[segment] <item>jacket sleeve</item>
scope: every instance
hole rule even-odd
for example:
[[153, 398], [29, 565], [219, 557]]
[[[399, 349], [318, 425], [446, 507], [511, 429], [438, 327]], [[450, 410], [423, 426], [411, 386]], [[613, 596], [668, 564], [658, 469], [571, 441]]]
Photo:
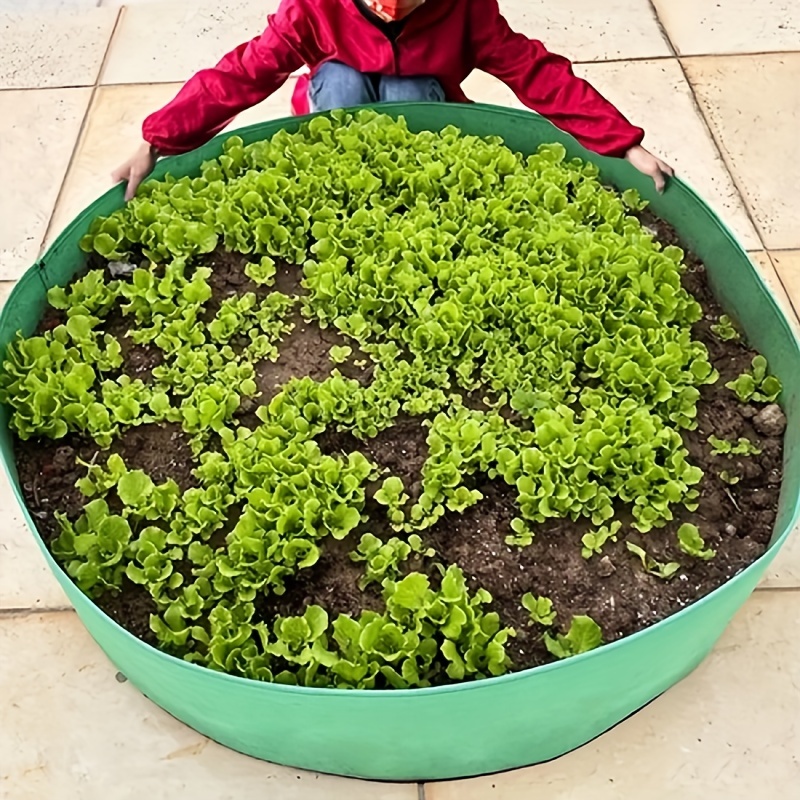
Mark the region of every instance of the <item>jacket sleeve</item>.
[[263, 34], [238, 47], [223, 57], [215, 67], [198, 72], [186, 82], [172, 101], [145, 119], [142, 130], [143, 136], [161, 155], [172, 155], [188, 151], [200, 146], [224, 128], [238, 113], [260, 102], [278, 89], [292, 73], [303, 65], [304, 61], [294, 44], [295, 36], [282, 33], [293, 16], [292, 3], [284, 3], [276, 15], [268, 17], [269, 26]]
[[602, 155], [622, 156], [632, 147], [640, 144], [644, 137], [644, 130], [634, 126], [608, 101], [587, 82], [574, 75], [571, 64], [566, 58], [549, 52], [543, 44], [513, 31], [499, 10], [497, 0], [472, 0], [471, 37], [475, 52], [477, 68], [493, 75], [508, 85], [523, 104], [537, 112], [571, 135], [586, 148]]

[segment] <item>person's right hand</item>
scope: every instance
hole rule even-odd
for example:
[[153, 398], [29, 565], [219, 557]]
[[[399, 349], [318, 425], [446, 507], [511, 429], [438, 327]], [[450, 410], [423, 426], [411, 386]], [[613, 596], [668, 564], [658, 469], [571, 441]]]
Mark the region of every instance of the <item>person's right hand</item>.
[[123, 181], [127, 182], [124, 200], [128, 201], [133, 198], [139, 185], [152, 171], [158, 158], [158, 154], [154, 147], [147, 142], [143, 142], [131, 158], [112, 173], [112, 180], [116, 183]]

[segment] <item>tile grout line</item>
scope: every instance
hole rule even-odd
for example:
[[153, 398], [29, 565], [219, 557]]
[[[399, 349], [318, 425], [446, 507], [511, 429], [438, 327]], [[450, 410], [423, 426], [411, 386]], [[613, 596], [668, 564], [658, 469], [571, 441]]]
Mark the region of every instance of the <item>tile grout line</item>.
[[32, 616], [38, 614], [62, 613], [75, 611], [74, 606], [58, 606], [56, 607], [40, 607], [42, 608], [27, 607], [0, 608], [0, 620]]
[[742, 186], [736, 176], [730, 161], [720, 139], [716, 134], [697, 95], [694, 85], [690, 79], [683, 60], [685, 58], [705, 58], [722, 57], [726, 58], [749, 57], [763, 55], [772, 55], [774, 51], [726, 54], [715, 53], [688, 55], [690, 54], [679, 54], [662, 21], [653, 0], [648, 0], [660, 31], [678, 64], [682, 75], [690, 90], [693, 105], [714, 145], [740, 199], [746, 215], [750, 221], [756, 234], [762, 250], [766, 255], [771, 265], [776, 278], [788, 301], [790, 309], [799, 321], [800, 315], [767, 246], [762, 232], [751, 209]]
[[799, 321], [800, 315], [780, 274], [765, 242], [763, 233], [748, 202], [742, 183], [737, 177], [730, 160], [720, 138], [715, 132], [700, 102], [682, 59], [680, 56], [677, 60], [684, 78], [690, 89], [693, 104], [714, 144], [737, 192], [741, 200], [743, 208], [755, 231], [762, 250], [766, 253], [779, 284], [789, 302], [790, 307]]
[[417, 782], [417, 800], [426, 800], [425, 788], [425, 784], [422, 782]]
[[760, 227], [755, 220], [753, 213], [747, 201], [742, 187], [734, 172], [733, 168], [720, 139], [716, 134], [699, 100], [693, 84], [690, 79], [682, 58], [678, 57], [677, 61], [684, 79], [689, 87], [693, 104], [722, 161], [741, 200], [744, 211], [751, 222], [757, 235], [762, 250], [767, 250]]
[[795, 303], [782, 278], [780, 272], [777, 267], [776, 261], [773, 257], [773, 252], [782, 252], [780, 251], [772, 251], [765, 249], [764, 251], [771, 264], [776, 277], [784, 292], [790, 308], [794, 314], [796, 319], [795, 321], [800, 325], [800, 311], [795, 305]]
[[767, 592], [782, 593], [796, 593], [800, 592], [800, 585], [796, 586], [765, 586], [759, 585], [755, 587], [754, 592], [758, 592], [763, 593]]
[[687, 72], [681, 56], [672, 41], [659, 15], [653, 0], [647, 0], [656, 20], [660, 33], [664, 38], [680, 69], [683, 77], [690, 90], [691, 99], [695, 110], [699, 116], [707, 133], [710, 137], [731, 180], [740, 198], [743, 208], [755, 231], [762, 250], [767, 250], [762, 233], [747, 202], [742, 188], [736, 178], [734, 172], [720, 140], [716, 135], [706, 115]]
[[660, 34], [664, 42], [667, 46], [673, 58], [679, 58], [678, 53], [659, 15], [653, 0], [646, 0], [650, 8]]
[[[717, 53], [679, 54], [624, 57], [603, 58], [591, 60], [571, 60], [572, 65], [581, 66], [668, 61], [674, 59], [745, 58], [757, 56], [777, 56], [791, 54], [800, 54], [800, 50], [791, 50], [779, 51], [771, 51], [736, 53]], [[0, 87], [0, 93], [23, 91], [27, 92], [48, 91], [60, 89], [87, 88], [95, 84], [59, 84], [52, 86], [26, 86]], [[100, 82], [100, 86], [107, 87], [150, 86], [156, 86], [185, 83], [186, 77], [173, 80], [133, 82], [122, 81]], [[125, 10], [128, 6], [119, 6], [119, 12]]]
[[748, 51], [742, 52], [714, 52], [692, 53], [683, 53], [679, 54], [675, 51], [675, 56], [679, 58], [687, 58], [708, 59], [715, 58], [738, 59], [749, 58], [755, 56], [785, 56], [800, 53], [800, 49], [794, 48], [783, 50]]
[[[660, 32], [670, 50], [674, 55], [684, 79], [690, 90], [690, 94], [693, 105], [722, 162], [741, 201], [742, 207], [755, 232], [762, 251], [766, 253], [776, 278], [788, 301], [789, 305], [797, 320], [800, 320], [800, 315], [766, 245], [762, 231], [747, 200], [743, 186], [737, 178], [731, 162], [727, 156], [721, 140], [717, 135], [699, 100], [694, 85], [690, 79], [683, 60], [686, 56], [680, 55], [660, 17], [653, 0], [648, 0]], [[703, 58], [716, 57], [731, 57], [760, 55], [760, 53], [727, 55], [723, 54], [708, 54], [701, 56], [690, 56]]]
[[89, 119], [105, 67], [108, 60], [113, 42], [126, 6], [122, 6], [118, 9], [115, 19], [94, 83], [91, 88], [87, 106], [60, 186], [41, 241], [38, 249], [37, 260], [41, 258], [49, 235], [51, 231], [56, 212], [63, 196], [65, 187], [85, 132], [88, 126]]

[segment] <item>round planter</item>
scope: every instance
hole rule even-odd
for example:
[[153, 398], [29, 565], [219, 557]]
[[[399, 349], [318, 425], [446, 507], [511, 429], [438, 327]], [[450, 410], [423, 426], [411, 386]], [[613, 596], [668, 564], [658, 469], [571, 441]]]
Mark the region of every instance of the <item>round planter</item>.
[[[655, 195], [650, 182], [622, 160], [601, 158], [586, 151], [543, 119], [531, 113], [479, 105], [393, 104], [380, 107], [392, 116], [404, 115], [413, 130], [437, 130], [452, 123], [471, 135], [501, 135], [511, 148], [529, 154], [542, 142], [561, 141], [571, 154], [597, 162], [605, 178], [620, 187], [635, 187], [649, 200], [654, 211], [674, 225], [684, 242], [704, 260], [714, 289], [725, 310], [739, 321], [753, 346], [764, 353], [785, 387], [781, 400], [788, 416], [784, 482], [776, 528], [770, 548], [758, 561], [702, 600], [643, 631], [586, 654], [560, 662], [500, 677], [452, 686], [400, 691], [322, 690], [269, 684], [228, 676], [174, 658], [148, 646], [117, 625], [82, 594], [50, 556], [24, 504], [14, 464], [7, 409], [0, 410], [0, 449], [18, 502], [44, 556], [92, 636], [121, 672], [155, 703], [200, 732], [236, 750], [270, 761], [324, 772], [386, 780], [432, 780], [492, 772], [548, 760], [586, 743], [653, 699], [694, 669], [711, 649], [729, 621], [755, 587], [798, 519], [800, 410], [800, 349], [796, 336], [741, 246], [709, 207], [682, 180], [674, 179], [664, 196]], [[3, 350], [18, 330], [31, 335], [45, 307], [47, 288], [67, 282], [84, 261], [77, 243], [95, 216], [112, 212], [123, 204], [123, 190], [116, 186], [78, 215], [38, 262], [18, 282], [0, 318], [0, 346]], [[159, 162], [155, 175], [198, 175], [200, 163], [221, 153], [220, 137], [194, 152]], [[247, 142], [269, 137], [282, 128], [296, 130], [303, 118], [276, 120], [236, 131]]]

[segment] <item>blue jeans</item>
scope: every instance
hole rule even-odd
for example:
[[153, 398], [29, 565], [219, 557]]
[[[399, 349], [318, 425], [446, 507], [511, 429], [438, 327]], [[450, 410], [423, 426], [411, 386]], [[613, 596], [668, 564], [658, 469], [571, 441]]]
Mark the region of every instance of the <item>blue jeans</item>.
[[444, 91], [437, 79], [430, 77], [405, 77], [364, 74], [337, 61], [330, 61], [323, 64], [311, 78], [309, 92], [311, 111], [324, 111], [382, 102], [445, 101]]

